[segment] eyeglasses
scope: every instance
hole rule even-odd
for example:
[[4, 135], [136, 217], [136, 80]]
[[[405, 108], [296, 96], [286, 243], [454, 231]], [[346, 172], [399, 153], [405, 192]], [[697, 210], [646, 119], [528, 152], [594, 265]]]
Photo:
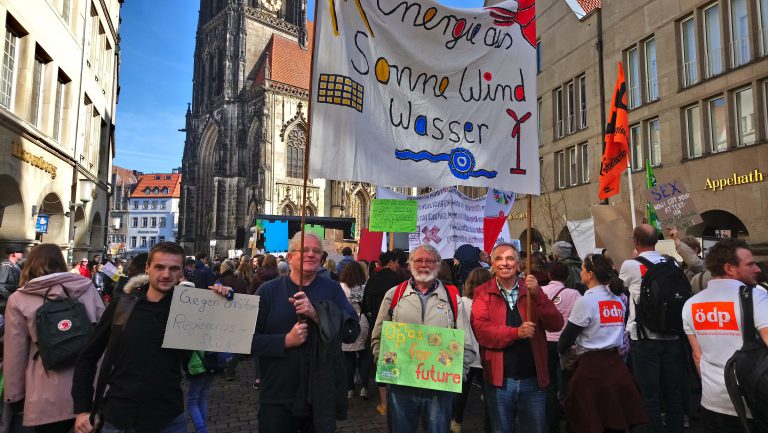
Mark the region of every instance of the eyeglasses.
[[416, 260], [412, 260], [412, 263], [419, 265], [427, 264], [429, 265], [437, 263], [437, 260], [431, 259], [414, 259]]
[[304, 254], [309, 254], [310, 252], [314, 254], [320, 255], [324, 252], [323, 251], [322, 249], [314, 248], [305, 248], [301, 250], [297, 249], [292, 250], [291, 252], [297, 252], [301, 251]]

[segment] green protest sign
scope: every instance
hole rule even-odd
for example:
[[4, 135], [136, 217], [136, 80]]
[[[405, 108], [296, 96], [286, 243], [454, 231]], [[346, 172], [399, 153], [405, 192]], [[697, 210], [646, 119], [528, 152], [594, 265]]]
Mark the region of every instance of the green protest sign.
[[462, 389], [464, 346], [464, 330], [426, 326], [425, 325], [384, 321], [382, 327], [376, 379], [379, 382], [460, 393]]
[[318, 236], [318, 238], [322, 241], [325, 237], [325, 227], [321, 225], [319, 225], [305, 224], [304, 229], [305, 233], [312, 233]]
[[416, 200], [375, 199], [373, 199], [371, 203], [369, 231], [374, 232], [393, 232], [412, 233], [417, 231], [418, 203]]

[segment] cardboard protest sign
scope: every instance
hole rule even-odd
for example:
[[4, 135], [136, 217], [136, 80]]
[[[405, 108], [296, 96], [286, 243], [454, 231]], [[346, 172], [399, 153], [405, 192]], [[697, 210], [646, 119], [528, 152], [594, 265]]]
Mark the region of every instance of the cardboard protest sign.
[[656, 245], [655, 248], [656, 251], [663, 255], [665, 254], [675, 258], [678, 262], [682, 263], [683, 261], [682, 257], [679, 254], [676, 249], [675, 241], [671, 239], [667, 239], [663, 240], [659, 240]]
[[381, 199], [374, 199], [371, 203], [369, 230], [373, 232], [394, 232], [411, 233], [417, 230], [418, 202], [411, 200]]
[[654, 207], [660, 224], [662, 228], [670, 228], [675, 227], [682, 232], [690, 227], [703, 221], [695, 207], [692, 198], [690, 194], [683, 185], [679, 178], [671, 182], [657, 182], [656, 186], [645, 191], [649, 203]]
[[250, 354], [252, 339], [254, 334], [259, 305], [259, 297], [253, 295], [235, 294], [232, 302], [212, 291], [183, 286], [176, 286], [173, 292], [173, 297], [162, 347], [167, 348]]
[[462, 388], [464, 345], [464, 330], [426, 326], [425, 325], [384, 321], [382, 327], [376, 380], [379, 382], [460, 393]]
[[635, 256], [633, 252], [634, 246], [632, 239], [633, 228], [631, 222], [630, 212], [627, 206], [601, 205], [595, 205], [591, 207], [594, 224], [595, 242], [595, 248], [606, 248], [608, 254], [616, 266], [619, 268], [624, 261]]
[[514, 185], [516, 192], [538, 194], [540, 190], [536, 97], [536, 51], [535, 2], [531, 0], [505, 1], [485, 8], [460, 9], [442, 5], [437, 0], [397, 1], [317, 1], [312, 81], [311, 126], [312, 157], [309, 163], [309, 177], [370, 182], [383, 185], [444, 187], [458, 185], [504, 188]]

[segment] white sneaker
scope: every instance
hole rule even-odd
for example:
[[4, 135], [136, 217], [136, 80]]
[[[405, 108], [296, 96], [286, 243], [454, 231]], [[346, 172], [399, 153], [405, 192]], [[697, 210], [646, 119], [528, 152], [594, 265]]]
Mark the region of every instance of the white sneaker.
[[360, 393], [360, 397], [366, 400], [368, 400], [368, 392], [366, 388], [361, 388]]
[[354, 391], [353, 390], [349, 390], [347, 396], [348, 394], [348, 399], [353, 399], [354, 395]]

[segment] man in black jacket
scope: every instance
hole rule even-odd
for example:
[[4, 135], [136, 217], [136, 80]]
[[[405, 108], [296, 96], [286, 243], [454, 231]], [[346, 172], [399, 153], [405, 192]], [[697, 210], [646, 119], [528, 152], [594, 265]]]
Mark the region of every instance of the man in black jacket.
[[[396, 252], [382, 252], [379, 258], [382, 267], [371, 276], [366, 284], [360, 313], [365, 314], [370, 324], [376, 323], [376, 321], [381, 304], [387, 291], [393, 287], [408, 279], [408, 277], [400, 271], [399, 257]], [[380, 403], [377, 407], [377, 411], [382, 415], [386, 414], [386, 384], [379, 384], [379, 389]], [[370, 351], [371, 334], [373, 330], [373, 326], [369, 326], [368, 344]]]
[[[114, 365], [108, 380], [110, 387], [100, 412], [104, 423], [101, 433], [120, 433], [130, 431], [168, 433], [186, 433], [186, 421], [181, 383], [183, 366], [189, 358], [189, 352], [175, 349], [165, 349], [161, 347], [170, 310], [173, 288], [178, 282], [183, 269], [185, 251], [178, 245], [171, 242], [162, 242], [154, 246], [149, 253], [146, 266], [148, 281], [125, 326], [116, 349]], [[72, 392], [76, 417], [75, 433], [90, 433], [95, 429], [89, 419], [94, 397], [93, 385], [98, 363], [107, 346], [112, 328], [112, 321], [118, 302], [113, 302], [104, 313], [91, 338], [81, 354], [75, 367]]]

